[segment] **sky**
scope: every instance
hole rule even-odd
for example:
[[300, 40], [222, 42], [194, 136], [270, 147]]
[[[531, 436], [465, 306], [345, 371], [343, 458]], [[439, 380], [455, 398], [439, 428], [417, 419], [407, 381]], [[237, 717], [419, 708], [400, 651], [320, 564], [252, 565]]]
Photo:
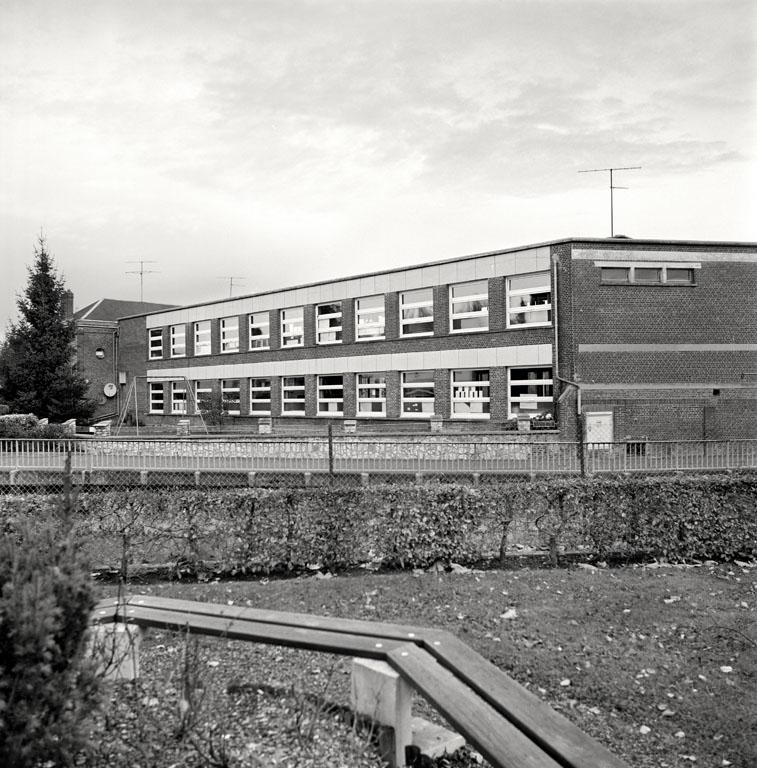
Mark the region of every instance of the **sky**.
[[640, 238], [757, 241], [757, 3], [753, 0], [322, 0], [128, 0], [1, 0], [0, 5], [0, 334], [12, 318], [41, 232], [79, 308], [101, 297], [140, 300], [139, 260], [144, 260], [144, 300], [187, 305], [230, 295], [237, 295], [569, 237], [609, 236], [609, 174], [577, 171], [614, 166], [642, 166], [616, 175], [615, 233]]

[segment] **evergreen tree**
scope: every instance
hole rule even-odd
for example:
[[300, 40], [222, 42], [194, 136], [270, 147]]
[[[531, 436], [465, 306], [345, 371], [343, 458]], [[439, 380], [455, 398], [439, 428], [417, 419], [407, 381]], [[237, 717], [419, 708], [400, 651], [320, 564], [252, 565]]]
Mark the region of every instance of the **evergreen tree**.
[[52, 258], [47, 252], [44, 238], [40, 236], [33, 267], [28, 269], [29, 276], [27, 286], [17, 302], [20, 319], [10, 325], [5, 342], [0, 352], [0, 399], [10, 407], [11, 412], [28, 413], [57, 422], [73, 418], [84, 420], [93, 414], [96, 402], [87, 398], [88, 383], [76, 370], [74, 345], [75, 331], [73, 320], [65, 317], [64, 297], [65, 287], [62, 279], [57, 275]]

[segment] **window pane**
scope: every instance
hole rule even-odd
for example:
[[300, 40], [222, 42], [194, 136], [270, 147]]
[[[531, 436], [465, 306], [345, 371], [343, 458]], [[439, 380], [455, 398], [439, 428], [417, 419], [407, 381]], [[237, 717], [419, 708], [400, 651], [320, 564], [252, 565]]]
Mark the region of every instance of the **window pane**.
[[637, 282], [652, 283], [660, 283], [661, 281], [662, 272], [661, 268], [636, 267], [634, 271], [634, 279]]
[[510, 288], [511, 292], [520, 291], [529, 291], [535, 288], [544, 288], [550, 286], [550, 277], [549, 272], [542, 272], [526, 275], [520, 275], [509, 278]]
[[605, 282], [628, 283], [630, 278], [630, 269], [626, 267], [601, 267], [601, 279]]
[[686, 268], [674, 268], [668, 267], [666, 271], [666, 277], [667, 283], [692, 284], [694, 283], [694, 270]]

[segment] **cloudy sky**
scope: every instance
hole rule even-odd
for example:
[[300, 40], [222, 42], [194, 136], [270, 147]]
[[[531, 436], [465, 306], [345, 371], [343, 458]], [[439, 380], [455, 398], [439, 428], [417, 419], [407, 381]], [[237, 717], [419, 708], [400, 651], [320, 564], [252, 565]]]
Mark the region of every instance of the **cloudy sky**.
[[129, 261], [148, 260], [144, 299], [188, 304], [228, 295], [230, 275], [238, 294], [564, 237], [609, 235], [608, 174], [577, 174], [581, 169], [639, 165], [643, 170], [617, 174], [615, 184], [631, 187], [615, 193], [615, 233], [651, 238], [757, 240], [757, 2], [751, 0], [303, 0], [171, 1], [1, 0], [0, 22], [0, 326], [11, 316], [41, 229], [79, 307], [101, 297], [139, 299], [139, 282]]

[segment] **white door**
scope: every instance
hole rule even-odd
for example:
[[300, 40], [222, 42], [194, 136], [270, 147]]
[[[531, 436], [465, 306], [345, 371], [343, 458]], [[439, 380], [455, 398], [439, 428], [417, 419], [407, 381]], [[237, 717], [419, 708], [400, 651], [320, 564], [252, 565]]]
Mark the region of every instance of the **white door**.
[[585, 439], [587, 446], [590, 450], [605, 449], [611, 447], [607, 444], [613, 442], [614, 435], [613, 422], [613, 412], [585, 412], [585, 426], [586, 428]]

